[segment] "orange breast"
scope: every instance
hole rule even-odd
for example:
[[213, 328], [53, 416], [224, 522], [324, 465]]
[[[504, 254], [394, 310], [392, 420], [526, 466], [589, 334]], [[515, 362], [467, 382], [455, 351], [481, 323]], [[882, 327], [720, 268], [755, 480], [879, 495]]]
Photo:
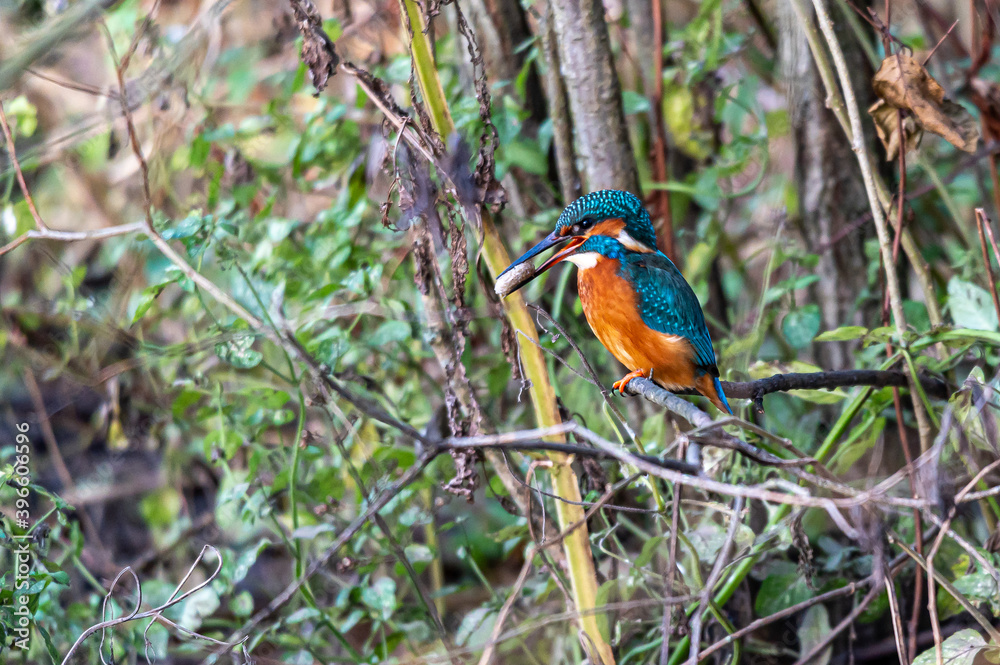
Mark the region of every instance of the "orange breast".
[[653, 370], [653, 380], [669, 390], [695, 387], [694, 351], [690, 343], [682, 337], [657, 332], [648, 327], [641, 318], [636, 293], [618, 273], [618, 260], [601, 257], [593, 267], [578, 270], [578, 288], [585, 315], [592, 330], [605, 347], [629, 370]]

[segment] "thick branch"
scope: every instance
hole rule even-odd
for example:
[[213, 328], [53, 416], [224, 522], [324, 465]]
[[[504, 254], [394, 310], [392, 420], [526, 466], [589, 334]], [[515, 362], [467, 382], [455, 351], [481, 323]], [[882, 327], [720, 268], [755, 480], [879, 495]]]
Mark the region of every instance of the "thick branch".
[[[843, 370], [823, 372], [776, 374], [770, 377], [747, 382], [722, 382], [723, 389], [728, 397], [751, 399], [756, 403], [765, 395], [777, 392], [807, 389], [830, 389], [840, 387], [860, 386], [885, 387], [908, 387], [908, 381], [905, 372], [889, 370]], [[945, 398], [951, 393], [948, 384], [939, 378], [923, 375], [918, 378], [928, 396]]]
[[[762, 397], [771, 393], [798, 390], [816, 390], [858, 386], [885, 387], [908, 387], [908, 379], [904, 372], [892, 370], [842, 370], [824, 372], [776, 374], [766, 378], [744, 382], [720, 382], [727, 397], [753, 400], [758, 411], [763, 412]], [[672, 393], [647, 380], [634, 379], [630, 385], [630, 389], [650, 401], [666, 408], [697, 426], [702, 427], [712, 422], [708, 415], [690, 403], [675, 398]], [[946, 398], [952, 393], [947, 382], [936, 377], [921, 374], [918, 379], [923, 389], [929, 397]], [[677, 394], [698, 394], [692, 390], [675, 392]]]
[[610, 47], [610, 41], [604, 6], [599, 0], [551, 0], [550, 5], [561, 71], [569, 101], [575, 135], [587, 192], [611, 187], [639, 194], [639, 180], [635, 157], [630, 145], [621, 99], [621, 88]]

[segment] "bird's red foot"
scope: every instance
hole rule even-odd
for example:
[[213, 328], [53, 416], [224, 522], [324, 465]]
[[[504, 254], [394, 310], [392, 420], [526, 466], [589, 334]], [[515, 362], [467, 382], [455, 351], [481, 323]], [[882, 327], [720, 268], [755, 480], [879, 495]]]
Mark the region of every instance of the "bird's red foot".
[[652, 370], [634, 370], [620, 380], [615, 382], [612, 387], [612, 392], [617, 392], [624, 393], [624, 389], [634, 378], [650, 378], [652, 374]]

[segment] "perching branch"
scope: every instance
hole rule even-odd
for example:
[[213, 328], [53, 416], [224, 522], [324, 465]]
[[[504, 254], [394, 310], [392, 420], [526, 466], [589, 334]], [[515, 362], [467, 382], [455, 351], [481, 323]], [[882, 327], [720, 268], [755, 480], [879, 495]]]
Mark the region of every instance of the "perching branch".
[[[758, 411], [763, 412], [762, 397], [775, 392], [798, 390], [830, 389], [839, 387], [868, 386], [879, 388], [886, 387], [908, 387], [908, 381], [905, 372], [891, 370], [842, 370], [822, 372], [777, 374], [770, 377], [747, 382], [722, 382], [723, 390], [729, 398], [737, 398], [752, 399]], [[919, 381], [928, 396], [947, 398], [951, 391], [945, 380], [925, 375], [919, 375]]]

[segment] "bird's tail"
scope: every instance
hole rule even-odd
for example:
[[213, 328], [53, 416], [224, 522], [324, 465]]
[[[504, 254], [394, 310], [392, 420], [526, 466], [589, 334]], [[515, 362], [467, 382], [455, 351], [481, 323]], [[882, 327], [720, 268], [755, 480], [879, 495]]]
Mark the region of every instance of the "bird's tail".
[[733, 412], [723, 391], [719, 378], [706, 373], [697, 379], [696, 384], [698, 391], [710, 400], [719, 410], [731, 415]]

